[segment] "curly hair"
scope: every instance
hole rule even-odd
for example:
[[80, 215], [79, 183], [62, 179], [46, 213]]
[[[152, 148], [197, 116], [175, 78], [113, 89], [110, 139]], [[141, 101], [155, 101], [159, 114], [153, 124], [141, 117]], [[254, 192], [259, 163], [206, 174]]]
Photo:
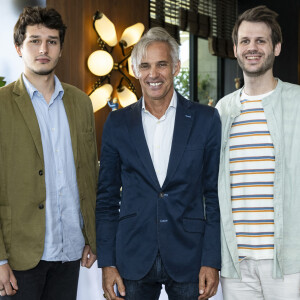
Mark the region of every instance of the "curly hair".
[[36, 25], [41, 24], [48, 28], [52, 29], [56, 29], [59, 31], [60, 45], [61, 49], [63, 45], [66, 29], [67, 28], [62, 19], [60, 14], [56, 10], [52, 8], [45, 8], [36, 6], [34, 7], [25, 7], [20, 15], [18, 20], [14, 28], [14, 42], [16, 46], [21, 46], [25, 39], [26, 29], [27, 25]]

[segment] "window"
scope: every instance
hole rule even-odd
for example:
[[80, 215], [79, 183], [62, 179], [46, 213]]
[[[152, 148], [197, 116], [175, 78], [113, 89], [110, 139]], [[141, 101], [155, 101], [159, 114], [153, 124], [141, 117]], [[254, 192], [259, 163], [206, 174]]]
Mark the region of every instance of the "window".
[[208, 49], [208, 40], [200, 38], [198, 38], [197, 65], [197, 72], [198, 76], [197, 89], [198, 101], [202, 104], [206, 104], [214, 106], [217, 100], [217, 89], [218, 81], [217, 83], [218, 73], [218, 65], [217, 60], [219, 59], [215, 56], [211, 55]]
[[175, 77], [174, 81], [175, 89], [183, 96], [188, 99], [190, 99], [190, 70], [189, 66], [190, 62], [190, 35], [188, 32], [180, 31], [180, 53], [181, 69], [179, 74]]
[[[218, 57], [211, 55], [209, 51], [207, 39], [198, 38], [184, 31], [180, 31], [180, 50], [181, 70], [177, 77], [175, 77], [174, 82], [175, 88], [181, 95], [190, 100], [196, 101], [206, 105], [215, 105], [217, 99], [218, 81]], [[196, 40], [196, 45], [193, 45], [192, 40]]]

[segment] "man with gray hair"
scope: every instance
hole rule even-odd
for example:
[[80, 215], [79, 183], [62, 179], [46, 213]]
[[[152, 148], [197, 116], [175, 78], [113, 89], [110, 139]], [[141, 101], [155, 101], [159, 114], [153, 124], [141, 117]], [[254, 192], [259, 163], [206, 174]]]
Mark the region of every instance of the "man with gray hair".
[[[220, 267], [220, 225], [217, 186], [218, 168], [220, 144], [220, 122], [218, 113], [214, 108], [202, 105], [185, 99], [174, 90], [173, 78], [180, 72], [179, 47], [176, 41], [162, 28], [153, 28], [146, 33], [135, 47], [132, 54], [133, 70], [141, 85], [143, 96], [137, 103], [125, 108], [111, 113], [105, 123], [102, 140], [100, 175], [98, 185], [96, 211], [98, 265], [102, 268], [104, 296], [108, 299], [147, 300], [158, 300], [163, 283], [170, 299], [191, 300], [209, 298], [217, 292], [218, 280], [218, 271]], [[117, 283], [119, 297], [115, 295], [113, 287]]]

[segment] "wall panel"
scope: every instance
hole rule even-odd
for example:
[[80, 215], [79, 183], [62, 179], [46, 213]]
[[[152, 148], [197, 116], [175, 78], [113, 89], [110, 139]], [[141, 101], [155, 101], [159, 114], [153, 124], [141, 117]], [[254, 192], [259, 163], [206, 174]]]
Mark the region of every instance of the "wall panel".
[[[149, 19], [149, 5], [148, 0], [51, 0], [47, 0], [47, 6], [57, 9], [61, 14], [67, 26], [68, 26], [64, 48], [63, 55], [57, 69], [56, 73], [61, 81], [75, 85], [87, 93], [91, 91], [96, 78], [88, 69], [86, 63], [88, 56], [94, 51], [98, 49], [97, 40], [97, 36], [92, 27], [92, 17], [97, 10], [102, 12], [115, 24], [117, 35], [119, 40], [122, 33], [125, 28], [138, 22], [142, 22], [148, 29]], [[97, 134], [98, 154], [100, 150], [102, 130], [107, 116], [111, 109], [107, 106], [95, 114], [95, 118]], [[122, 57], [121, 50], [117, 44], [113, 52], [114, 61], [120, 61]], [[116, 86], [120, 78], [119, 72], [114, 72], [111, 80], [112, 84]], [[134, 83], [137, 88], [138, 96], [141, 96], [140, 86], [137, 80], [133, 79]]]

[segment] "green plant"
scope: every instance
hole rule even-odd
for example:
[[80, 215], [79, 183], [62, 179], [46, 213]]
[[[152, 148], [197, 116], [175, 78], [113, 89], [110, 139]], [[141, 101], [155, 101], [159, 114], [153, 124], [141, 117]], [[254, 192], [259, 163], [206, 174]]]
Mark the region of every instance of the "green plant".
[[4, 86], [6, 83], [4, 80], [4, 77], [0, 77], [0, 87]]
[[188, 99], [189, 99], [189, 69], [187, 68], [182, 68], [180, 72], [174, 79], [174, 85], [176, 90], [183, 96]]
[[199, 101], [208, 103], [208, 102], [211, 98], [210, 93], [210, 89], [213, 87], [212, 82], [213, 79], [211, 78], [209, 74], [205, 74], [203, 78], [200, 74], [198, 77], [198, 93]]
[[[213, 87], [213, 80], [210, 76], [209, 74], [205, 74], [204, 76], [200, 74], [198, 77], [198, 100], [199, 102], [211, 105], [212, 101], [213, 101], [210, 95], [210, 91]], [[189, 99], [190, 96], [189, 91], [190, 86], [189, 85], [189, 69], [187, 68], [182, 68], [180, 72], [174, 79], [174, 85], [176, 90], [183, 96], [188, 99]]]

